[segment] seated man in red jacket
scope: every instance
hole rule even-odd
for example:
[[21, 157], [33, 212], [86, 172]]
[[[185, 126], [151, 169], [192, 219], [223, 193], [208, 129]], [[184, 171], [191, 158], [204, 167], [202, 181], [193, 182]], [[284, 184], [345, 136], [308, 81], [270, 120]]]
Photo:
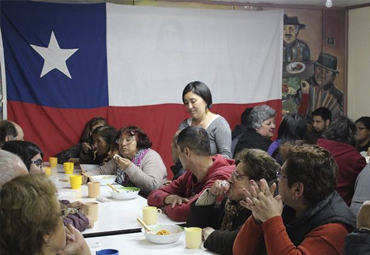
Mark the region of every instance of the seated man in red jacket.
[[176, 146], [179, 154], [179, 158], [186, 172], [177, 179], [166, 186], [150, 193], [148, 197], [148, 204], [152, 206], [164, 207], [164, 212], [171, 218], [176, 221], [186, 221], [190, 210], [190, 204], [198, 198], [204, 189], [212, 187], [213, 183], [217, 180], [227, 180], [228, 178], [235, 169], [234, 160], [227, 159], [220, 155], [211, 156], [209, 135], [206, 130], [200, 127], [191, 126], [182, 130], [178, 136]]

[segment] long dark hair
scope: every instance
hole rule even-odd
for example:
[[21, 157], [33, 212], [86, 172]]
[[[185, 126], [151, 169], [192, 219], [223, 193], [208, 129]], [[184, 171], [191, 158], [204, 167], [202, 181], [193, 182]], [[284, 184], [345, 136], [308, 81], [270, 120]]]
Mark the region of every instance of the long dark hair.
[[95, 125], [99, 124], [108, 125], [107, 120], [102, 117], [95, 117], [91, 119], [90, 119], [86, 124], [82, 134], [80, 138], [80, 143], [82, 143], [86, 142], [91, 144], [92, 142], [91, 134], [93, 130], [92, 129]]
[[308, 142], [308, 132], [306, 123], [303, 117], [301, 116], [296, 113], [291, 113], [286, 116], [282, 121], [278, 130], [278, 138], [280, 139], [281, 143], [282, 144], [286, 142], [293, 142], [297, 140], [304, 140], [302, 141]]
[[26, 166], [29, 171], [31, 163], [30, 160], [39, 153], [43, 159], [43, 153], [41, 149], [35, 144], [31, 142], [25, 141], [8, 141], [3, 145], [2, 149], [6, 151], [10, 152], [19, 156], [22, 160]]

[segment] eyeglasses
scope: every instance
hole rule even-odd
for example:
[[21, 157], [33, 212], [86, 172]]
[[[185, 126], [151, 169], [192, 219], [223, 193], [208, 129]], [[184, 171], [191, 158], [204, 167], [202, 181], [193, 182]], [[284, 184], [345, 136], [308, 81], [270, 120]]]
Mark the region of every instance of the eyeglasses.
[[43, 164], [42, 159], [38, 159], [34, 161], [30, 160], [31, 165], [33, 163], [40, 168], [44, 167], [43, 166]]
[[364, 127], [357, 127], [357, 130], [361, 130], [360, 131], [368, 128]]
[[122, 138], [116, 140], [116, 143], [120, 145], [120, 144], [124, 144], [125, 143], [126, 145], [130, 145], [135, 139], [134, 137], [129, 137], [127, 138], [122, 139]]
[[236, 171], [236, 170], [232, 172], [231, 176], [234, 180], [238, 180], [239, 181], [243, 179], [242, 177], [247, 176], [246, 174], [238, 174]]
[[279, 181], [284, 178], [288, 178], [288, 176], [284, 175], [281, 174], [281, 170], [280, 170], [276, 172], [276, 176]]

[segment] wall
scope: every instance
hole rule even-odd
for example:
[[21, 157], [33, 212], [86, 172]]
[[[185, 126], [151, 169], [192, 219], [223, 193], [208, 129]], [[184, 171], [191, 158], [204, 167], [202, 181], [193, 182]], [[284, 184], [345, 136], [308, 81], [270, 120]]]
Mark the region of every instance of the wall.
[[370, 116], [370, 104], [369, 100], [370, 92], [370, 7], [366, 7], [364, 8], [349, 10], [349, 17], [348, 24], [349, 22], [348, 35], [348, 94], [348, 116], [354, 120], [355, 120], [362, 116]]

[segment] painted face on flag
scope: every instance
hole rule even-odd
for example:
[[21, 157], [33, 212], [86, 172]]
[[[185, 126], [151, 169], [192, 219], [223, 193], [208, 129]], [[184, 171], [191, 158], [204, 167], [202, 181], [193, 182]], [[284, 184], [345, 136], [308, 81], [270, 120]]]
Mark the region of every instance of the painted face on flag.
[[261, 126], [257, 131], [261, 136], [268, 138], [270, 138], [274, 136], [275, 126], [275, 118], [272, 117], [264, 121], [263, 122]]
[[192, 92], [187, 92], [189, 93], [185, 94], [183, 101], [186, 108], [187, 112], [191, 114], [191, 116], [195, 119], [201, 119], [206, 113], [207, 104], [206, 103], [201, 97], [196, 94]]

